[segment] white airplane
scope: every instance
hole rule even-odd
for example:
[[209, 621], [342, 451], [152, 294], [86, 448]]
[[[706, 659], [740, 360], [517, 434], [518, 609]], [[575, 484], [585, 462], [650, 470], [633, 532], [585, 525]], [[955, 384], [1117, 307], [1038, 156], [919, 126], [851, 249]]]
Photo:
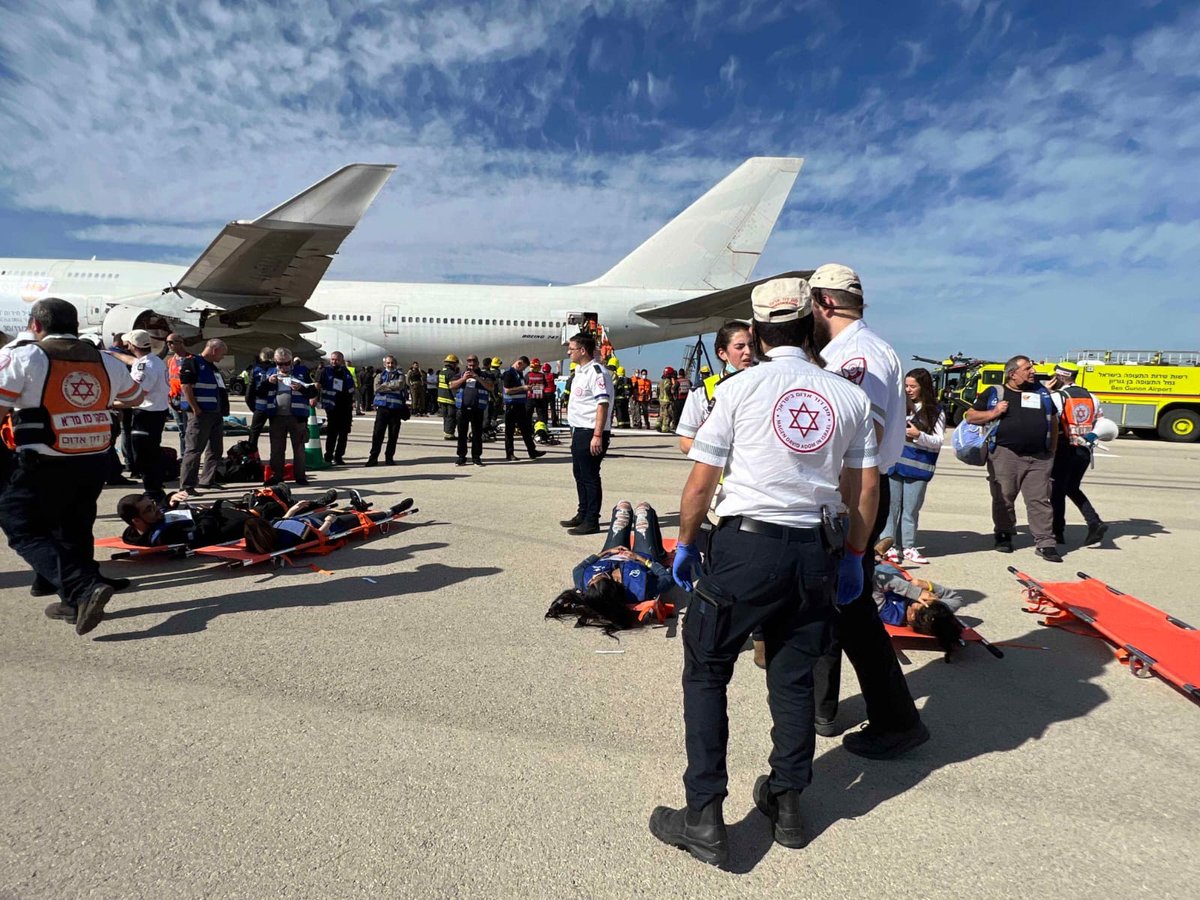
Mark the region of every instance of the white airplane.
[[553, 360], [562, 356], [562, 344], [587, 317], [603, 323], [615, 348], [638, 346], [714, 330], [729, 318], [748, 315], [751, 284], [747, 282], [801, 167], [802, 158], [750, 158], [600, 278], [582, 284], [544, 287], [320, 281], [334, 254], [393, 172], [392, 166], [358, 164], [345, 167], [253, 222], [236, 221], [227, 226], [190, 268], [135, 262], [0, 259], [0, 330], [11, 336], [25, 327], [30, 303], [41, 297], [58, 296], [73, 302], [80, 310], [81, 330], [111, 334], [141, 327], [162, 335], [172, 329], [195, 341], [216, 336], [226, 341], [242, 363], [264, 346], [288, 345], [308, 359], [339, 349], [352, 363], [374, 363], [390, 352], [405, 366], [412, 360], [435, 366], [449, 353], [475, 352], [508, 360], [521, 354]]

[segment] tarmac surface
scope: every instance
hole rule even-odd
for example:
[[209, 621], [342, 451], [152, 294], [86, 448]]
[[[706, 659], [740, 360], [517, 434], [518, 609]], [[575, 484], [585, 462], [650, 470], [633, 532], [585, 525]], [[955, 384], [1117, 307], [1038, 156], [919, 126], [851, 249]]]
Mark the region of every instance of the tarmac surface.
[[[814, 783], [803, 797], [810, 844], [800, 851], [775, 846], [749, 795], [771, 748], [764, 679], [745, 653], [730, 689], [730, 793], [724, 809], [732, 840], [732, 873], [709, 868], [651, 838], [645, 824], [655, 804], [682, 805], [681, 646], [675, 624], [611, 638], [542, 617], [579, 559], [600, 548], [602, 536], [571, 537], [557, 523], [575, 512], [569, 450], [560, 445], [541, 461], [502, 462], [502, 443], [485, 444], [486, 468], [457, 468], [434, 420], [412, 420], [402, 430], [399, 466], [321, 471], [311, 489], [358, 486], [381, 506], [412, 495], [421, 511], [393, 534], [293, 568], [226, 571], [200, 561], [106, 563], [106, 573], [132, 576], [135, 586], [114, 598], [105, 621], [87, 638], [43, 616], [23, 563], [4, 546], [0, 558], [0, 897], [776, 897], [1195, 896], [1198, 860], [1200, 708], [1160, 680], [1133, 679], [1104, 642], [1038, 625], [1006, 565], [1057, 581], [1087, 572], [1199, 626], [1200, 610], [1192, 569], [1200, 555], [1200, 446], [1122, 439], [1100, 456], [1084, 487], [1111, 527], [1102, 547], [1080, 549], [1084, 526], [1070, 508], [1065, 565], [1037, 560], [1024, 530], [1014, 555], [993, 552], [985, 476], [944, 452], [921, 517], [926, 577], [965, 590], [963, 618], [1005, 649], [1002, 661], [971, 644], [947, 666], [934, 650], [906, 649], [904, 672], [934, 738], [902, 760], [873, 762], [845, 753], [838, 739], [818, 738]], [[665, 435], [618, 431], [603, 470], [607, 506], [622, 498], [652, 501], [672, 537], [688, 464]], [[841, 723], [856, 728], [864, 712], [852, 669], [845, 665]], [[103, 495], [97, 537], [119, 534], [114, 505], [125, 489], [110, 488]], [[364, 459], [371, 420], [357, 418], [349, 458]]]

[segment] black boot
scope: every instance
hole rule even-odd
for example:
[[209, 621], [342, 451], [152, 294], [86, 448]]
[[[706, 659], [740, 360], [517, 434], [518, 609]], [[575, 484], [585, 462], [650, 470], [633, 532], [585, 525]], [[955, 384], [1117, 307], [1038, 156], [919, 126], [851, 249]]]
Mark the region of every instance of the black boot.
[[727, 834], [722, 811], [722, 799], [715, 799], [698, 812], [689, 808], [675, 809], [662, 806], [654, 808], [649, 821], [649, 828], [652, 834], [665, 843], [685, 850], [704, 863], [723, 867], [727, 864], [729, 851]]
[[582, 520], [582, 516], [578, 513], [570, 519], [560, 521], [560, 525], [565, 528], [574, 528], [581, 524]]
[[1084, 541], [1084, 545], [1090, 545], [1100, 543], [1108, 528], [1107, 524], [1103, 522], [1099, 522], [1090, 526]]
[[754, 804], [771, 822], [775, 841], [783, 846], [793, 849], [802, 848], [806, 843], [803, 834], [803, 825], [799, 807], [800, 791], [792, 790], [777, 794], [771, 794], [768, 787], [770, 775], [762, 775], [756, 781], [753, 791]]

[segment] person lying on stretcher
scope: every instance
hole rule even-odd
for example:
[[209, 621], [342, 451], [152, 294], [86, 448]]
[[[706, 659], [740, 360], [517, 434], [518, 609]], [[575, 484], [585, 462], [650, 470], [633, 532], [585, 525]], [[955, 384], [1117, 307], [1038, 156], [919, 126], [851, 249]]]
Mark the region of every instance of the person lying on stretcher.
[[890, 563], [877, 553], [874, 574], [873, 595], [882, 621], [888, 625], [905, 626], [920, 634], [932, 636], [947, 653], [958, 647], [963, 627], [954, 614], [962, 606], [962, 596], [955, 591], [930, 581], [912, 579], [906, 571]]
[[[127, 544], [147, 547], [171, 545], [185, 545], [193, 548], [239, 540], [243, 537], [245, 523], [256, 518], [274, 519], [298, 515], [331, 505], [337, 498], [337, 491], [329, 490], [316, 500], [294, 502], [288, 486], [282, 484], [247, 493], [238, 501], [227, 503], [221, 499], [210, 505], [190, 504], [186, 492], [176, 492], [161, 504], [146, 494], [127, 494], [118, 501], [117, 514], [128, 525], [121, 539]], [[370, 504], [365, 502], [356, 491], [350, 490], [352, 508], [368, 509]]]
[[342, 510], [331, 508], [313, 512], [304, 512], [269, 521], [262, 518], [256, 518], [245, 522], [244, 533], [246, 549], [256, 553], [270, 553], [281, 550], [286, 550], [315, 541], [322, 542], [331, 535], [339, 535], [368, 524], [384, 522], [409, 508], [413, 501], [409, 498], [385, 510], [359, 509], [355, 508]]
[[671, 573], [662, 565], [666, 555], [656, 511], [645, 501], [634, 508], [629, 500], [622, 500], [612, 510], [610, 528], [601, 552], [588, 557], [576, 566], [573, 572], [574, 587], [562, 593], [554, 600], [545, 618], [560, 618], [571, 615], [580, 616], [577, 625], [606, 622], [605, 632], [634, 626], [638, 620], [634, 605], [658, 596], [672, 585]]

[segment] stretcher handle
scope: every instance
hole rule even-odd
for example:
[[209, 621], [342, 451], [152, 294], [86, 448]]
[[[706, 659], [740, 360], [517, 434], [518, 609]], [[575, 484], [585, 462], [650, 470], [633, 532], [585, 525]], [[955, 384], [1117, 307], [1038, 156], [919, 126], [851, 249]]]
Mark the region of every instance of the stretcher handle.
[[[992, 655], [996, 658], [1000, 659], [1004, 658], [1004, 653], [976, 631], [975, 633], [980, 644]], [[955, 617], [960, 626], [966, 628], [963, 622]]]

